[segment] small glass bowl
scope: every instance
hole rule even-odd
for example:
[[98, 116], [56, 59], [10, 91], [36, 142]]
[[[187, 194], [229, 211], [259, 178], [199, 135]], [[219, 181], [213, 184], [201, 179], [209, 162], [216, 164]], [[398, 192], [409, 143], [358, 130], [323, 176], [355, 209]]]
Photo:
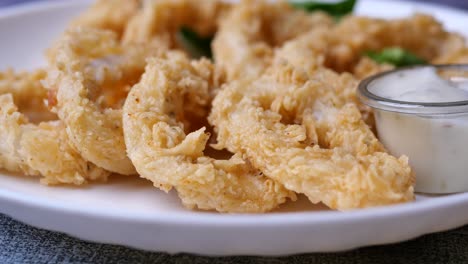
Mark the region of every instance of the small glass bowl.
[[396, 156], [405, 155], [409, 157], [410, 164], [416, 176], [416, 184], [415, 188], [417, 192], [442, 194], [468, 191], [468, 100], [464, 100], [445, 102], [414, 102], [402, 100], [395, 98], [391, 99], [380, 96], [375, 93], [379, 80], [392, 74], [399, 74], [409, 70], [421, 68], [434, 68], [442, 79], [468, 81], [468, 64], [459, 64], [457, 65], [432, 65], [405, 67], [371, 76], [360, 83], [358, 89], [358, 98], [365, 104], [373, 108], [375, 115], [377, 132], [381, 141], [391, 154]]

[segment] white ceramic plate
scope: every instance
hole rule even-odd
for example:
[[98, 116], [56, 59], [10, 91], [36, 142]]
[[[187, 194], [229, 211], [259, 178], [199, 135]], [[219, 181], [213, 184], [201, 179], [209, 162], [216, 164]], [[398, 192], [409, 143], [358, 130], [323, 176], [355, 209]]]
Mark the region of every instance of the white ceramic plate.
[[[113, 178], [108, 184], [92, 185], [83, 189], [60, 187], [52, 188], [41, 186], [36, 179], [0, 173], [0, 211], [31, 225], [51, 230], [64, 232], [86, 240], [124, 245], [147, 250], [175, 253], [184, 252], [213, 255], [281, 255], [298, 253], [346, 250], [363, 246], [390, 243], [409, 239], [425, 234], [454, 228], [468, 223], [468, 193], [442, 196], [418, 196], [414, 203], [341, 213], [327, 210], [320, 206], [311, 206], [304, 197], [298, 202], [285, 205], [279, 211], [262, 215], [224, 215], [215, 213], [187, 211], [183, 208], [174, 193], [168, 195], [155, 189], [145, 180], [128, 177]], [[0, 69], [10, 66], [20, 69], [30, 69], [43, 64], [42, 52], [64, 28], [70, 17], [84, 9], [89, 1], [46, 2], [0, 10]], [[357, 9], [360, 14], [384, 17], [406, 16], [418, 10], [433, 14], [445, 23], [446, 27], [468, 35], [468, 14], [457, 10], [416, 3], [361, 0]]]

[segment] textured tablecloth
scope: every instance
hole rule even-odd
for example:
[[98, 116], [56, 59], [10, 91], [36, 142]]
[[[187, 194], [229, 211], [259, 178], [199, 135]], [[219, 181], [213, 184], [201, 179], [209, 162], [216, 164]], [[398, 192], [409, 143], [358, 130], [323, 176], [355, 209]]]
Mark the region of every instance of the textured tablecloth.
[[315, 263], [331, 264], [340, 263], [360, 263], [387, 264], [410, 263], [414, 264], [421, 263], [433, 264], [444, 263], [468, 263], [468, 226], [448, 232], [428, 235], [419, 238], [411, 241], [392, 245], [370, 247], [341, 253], [313, 254], [302, 255], [280, 258], [252, 257], [236, 257], [214, 258], [196, 256], [183, 254], [179, 255], [172, 255], [135, 250], [124, 247], [84, 242], [65, 235], [38, 229], [24, 225], [8, 217], [0, 215], [0, 263], [147, 263], [175, 263], [179, 264], [200, 263], [210, 264], [215, 263], [235, 264], [248, 263], [274, 263], [278, 264]]
[[[468, 263], [468, 225], [458, 229], [441, 233], [427, 235], [410, 241], [392, 245], [369, 247], [341, 253], [314, 254], [300, 255], [282, 258], [242, 257], [210, 258], [183, 254], [179, 255], [171, 255], [160, 253], [155, 253], [136, 250], [120, 246], [108, 245], [85, 242], [63, 234], [51, 232], [31, 227], [18, 222], [5, 215], [0, 214], [0, 264], [7, 263], [169, 263], [176, 263], [180, 264], [191, 263], [224, 263], [228, 264], [239, 263], [322, 263], [326, 264], [345, 263], [373, 263], [377, 264], [384, 263], [394, 264], [403, 263]], [[438, 2], [468, 9], [468, 0], [456, 0], [438, 1], [434, 0], [426, 2]], [[24, 2], [29, 0], [0, 0], [0, 7], [15, 3]]]

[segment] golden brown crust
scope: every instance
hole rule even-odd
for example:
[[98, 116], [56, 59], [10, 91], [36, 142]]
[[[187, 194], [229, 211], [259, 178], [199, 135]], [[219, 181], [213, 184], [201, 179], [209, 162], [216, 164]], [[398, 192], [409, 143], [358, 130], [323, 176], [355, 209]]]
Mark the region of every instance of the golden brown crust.
[[219, 29], [213, 42], [213, 52], [217, 67], [226, 72], [227, 78], [229, 80], [251, 76], [255, 79], [271, 62], [274, 48], [282, 45], [285, 41], [293, 39], [308, 31], [318, 27], [328, 28], [333, 24], [332, 19], [328, 16], [320, 12], [309, 14], [302, 11], [293, 9], [287, 2], [281, 1], [273, 3], [261, 0], [257, 0], [251, 1], [245, 0], [235, 5], [227, 15], [221, 19]]
[[[99, 0], [71, 23], [68, 29], [48, 52], [49, 69], [19, 74], [9, 70], [0, 74], [0, 167], [30, 175], [39, 175], [46, 184], [81, 184], [94, 180], [105, 180], [110, 171], [125, 174], [139, 173], [163, 191], [175, 188], [185, 207], [224, 212], [266, 212], [295, 196], [295, 192], [306, 194], [313, 203], [322, 202], [330, 207], [342, 210], [412, 201], [414, 180], [406, 157], [397, 158], [388, 154], [372, 132], [373, 112], [357, 100], [355, 93], [357, 81], [378, 72], [391, 69], [392, 65], [378, 64], [364, 55], [366, 51], [377, 51], [391, 47], [399, 47], [410, 51], [432, 63], [468, 63], [468, 49], [464, 39], [457, 34], [448, 32], [431, 16], [419, 13], [407, 18], [390, 20], [353, 16], [345, 16], [338, 22], [321, 12], [307, 13], [293, 8], [285, 1], [244, 0], [235, 5], [216, 0]], [[206, 60], [192, 61], [179, 52], [167, 53], [171, 49], [182, 49], [176, 34], [182, 26], [188, 26], [202, 36], [215, 36], [213, 44], [214, 64]], [[227, 160], [210, 158], [208, 153], [215, 152], [206, 145], [219, 149], [226, 148], [235, 154]], [[206, 119], [211, 110], [210, 121], [216, 128], [218, 143], [209, 141], [211, 131]], [[46, 76], [47, 92], [40, 82]]]
[[175, 187], [185, 207], [224, 212], [265, 212], [273, 209], [290, 198], [294, 199], [295, 195], [274, 181], [264, 176], [239, 155], [235, 155], [227, 160], [219, 160], [205, 156], [203, 153], [210, 135], [205, 132], [205, 127], [189, 133], [184, 133], [184, 104], [197, 105], [202, 108], [210, 103], [210, 90], [213, 85], [211, 81], [214, 72], [213, 65], [206, 60], [190, 62], [182, 53], [172, 53], [167, 55], [167, 59], [150, 59], [141, 82], [133, 87], [124, 106], [123, 123], [128, 154], [141, 176], [152, 181], [155, 186], [167, 191], [170, 188]]
[[[406, 157], [396, 158], [386, 153], [383, 147], [364, 122], [355, 104], [345, 92], [352, 90], [355, 83], [350, 75], [340, 76], [328, 70], [318, 70], [313, 74], [297, 69], [286, 63], [273, 66], [265, 75], [252, 82], [232, 81], [224, 90], [220, 91], [214, 101], [210, 120], [218, 134], [219, 145], [247, 157], [253, 165], [289, 189], [298, 193], [303, 193], [314, 203], [322, 202], [331, 208], [342, 210], [404, 202], [414, 200], [413, 189], [414, 179]], [[301, 122], [307, 118], [306, 126]], [[314, 136], [311, 140], [307, 139], [310, 135]], [[310, 129], [316, 129], [312, 134]]]
[[130, 87], [137, 82], [144, 70], [146, 57], [156, 54], [160, 51], [142, 45], [134, 46], [129, 45], [125, 46], [120, 44], [117, 37], [113, 32], [94, 29], [76, 28], [68, 31], [57, 44], [55, 57], [51, 58], [53, 68], [49, 73], [46, 83], [49, 89], [56, 90], [57, 104], [55, 108], [60, 119], [65, 123], [71, 142], [84, 158], [110, 171], [126, 175], [135, 173], [135, 169], [126, 155], [126, 150], [123, 135], [121, 106]]
[[212, 35], [216, 32], [218, 17], [222, 16], [230, 7], [230, 4], [217, 0], [201, 0], [197, 1], [189, 0], [149, 0], [144, 2], [143, 6], [139, 12], [134, 16], [125, 29], [123, 40], [124, 43], [144, 43], [153, 42], [168, 48], [180, 48], [177, 39], [176, 32], [183, 26], [187, 26], [194, 30], [202, 36], [208, 36]]
[[58, 120], [42, 122], [37, 124], [31, 123], [28, 117], [22, 112], [34, 111], [36, 115], [44, 114], [40, 118], [49, 117], [46, 107], [39, 107], [37, 103], [45, 101], [46, 91], [40, 82], [45, 75], [45, 71], [39, 70], [35, 72], [15, 74], [11, 71], [0, 73], [0, 136], [2, 140], [0, 144], [0, 167], [10, 171], [21, 172], [27, 175], [40, 176], [43, 184], [68, 184], [79, 185], [96, 180], [105, 181], [110, 173], [83, 159], [80, 155], [69, 143], [68, 135], [62, 122]]
[[132, 18], [140, 9], [142, 4], [142, 0], [97, 0], [94, 4], [76, 18], [70, 23], [70, 28], [79, 27], [83, 27], [99, 29], [110, 30], [114, 32], [120, 37], [128, 23]]

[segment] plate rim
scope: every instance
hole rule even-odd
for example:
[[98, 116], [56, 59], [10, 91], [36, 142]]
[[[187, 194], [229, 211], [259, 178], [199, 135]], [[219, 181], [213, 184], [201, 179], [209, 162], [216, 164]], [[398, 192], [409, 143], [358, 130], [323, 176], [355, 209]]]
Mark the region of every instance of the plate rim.
[[153, 213], [141, 214], [137, 216], [127, 215], [120, 211], [84, 208], [83, 206], [71, 207], [66, 202], [54, 201], [44, 198], [0, 188], [0, 199], [12, 203], [17, 203], [18, 205], [31, 206], [38, 208], [71, 214], [76, 214], [90, 216], [103, 219], [119, 219], [132, 222], [146, 223], [156, 220], [173, 224], [210, 225], [214, 223], [224, 226], [259, 224], [259, 223], [273, 225], [284, 224], [285, 216], [288, 222], [295, 224], [307, 223], [316, 224], [323, 222], [349, 222], [372, 218], [386, 217], [390, 217], [398, 215], [410, 215], [415, 214], [420, 215], [426, 211], [459, 206], [464, 204], [468, 204], [468, 193], [451, 194], [433, 198], [428, 202], [424, 201], [383, 206], [345, 211], [336, 211], [336, 210], [324, 211], [277, 212], [260, 214], [223, 214], [215, 212], [186, 211], [182, 212], [166, 212], [162, 214]]
[[[256, 226], [263, 229], [270, 229], [280, 225], [289, 225], [308, 226], [323, 223], [349, 223], [372, 219], [391, 218], [398, 218], [402, 216], [422, 216], [426, 213], [436, 210], [459, 207], [463, 205], [468, 206], [468, 192], [442, 196], [426, 201], [353, 210], [344, 212], [334, 211], [319, 211], [285, 212], [261, 214], [222, 214], [214, 212], [198, 212], [194, 211], [174, 212], [165, 212], [161, 214], [150, 212], [145, 214], [129, 215], [121, 211], [84, 208], [83, 206], [71, 206], [67, 203], [5, 189], [0, 187], [0, 204], [4, 202], [24, 207], [31, 206], [45, 211], [49, 211], [58, 214], [68, 214], [108, 221], [121, 221], [135, 223], [150, 223], [168, 226], [190, 225], [197, 227], [208, 227], [214, 225], [222, 227], [233, 227], [240, 228], [248, 226]], [[39, 12], [67, 7], [88, 5], [92, 0], [75, 0], [59, 1], [47, 0], [0, 8], [0, 22], [9, 18], [33, 12]], [[429, 9], [440, 9], [447, 12], [456, 13], [468, 17], [468, 11], [450, 7], [443, 6], [439, 4], [394, 0], [378, 1], [384, 4], [389, 3], [410, 4], [416, 7], [420, 6]], [[421, 231], [418, 235], [443, 230]], [[362, 4], [371, 0], [361, 0]], [[466, 224], [468, 220], [468, 215], [465, 220]]]
[[[356, 219], [367, 217], [374, 214], [385, 216], [387, 211], [390, 209], [398, 210], [402, 213], [408, 212], [417, 203], [406, 203], [400, 204], [381, 206], [369, 208], [350, 210], [342, 212], [338, 211], [285, 212], [266, 214], [222, 214], [214, 212], [200, 212], [187, 210], [186, 212], [172, 212], [164, 214], [172, 221], [180, 223], [186, 223], [187, 214], [191, 215], [195, 213], [205, 221], [219, 220], [218, 217], [221, 216], [228, 222], [232, 220], [241, 221], [245, 221], [251, 219], [252, 215], [256, 218], [262, 217], [261, 221], [266, 221], [274, 223], [286, 215], [296, 221], [300, 218], [311, 214], [324, 220], [329, 221], [337, 217]], [[26, 13], [46, 11], [49, 9], [64, 8], [74, 6], [85, 6], [94, 0], [68, 0], [64, 1], [56, 0], [43, 0], [33, 2], [25, 3], [4, 8], [0, 8], [0, 20], [14, 16], [18, 16]], [[17, 193], [13, 191], [5, 190], [0, 187], [0, 199], [15, 201], [22, 204], [26, 204], [30, 203], [36, 206], [54, 209], [69, 213], [78, 213], [89, 214], [93, 210], [83, 210], [83, 208], [74, 208], [64, 203], [36, 197]], [[468, 192], [464, 193], [450, 194], [435, 198], [429, 204], [423, 201], [418, 203], [418, 207], [427, 207], [434, 206], [438, 207], [451, 202], [458, 203], [468, 202]], [[394, 3], [419, 6], [426, 8], [441, 8], [447, 10], [462, 13], [468, 17], [468, 11], [432, 3], [423, 3], [410, 1], [396, 0], [381, 0], [379, 4]], [[142, 217], [134, 218], [111, 211], [104, 211], [100, 210], [95, 212], [97, 216], [111, 218], [124, 218], [128, 220], [136, 220]], [[143, 220], [148, 220], [155, 216], [154, 214], [144, 215]], [[366, 2], [370, 2], [370, 0], [361, 0], [360, 3]]]

